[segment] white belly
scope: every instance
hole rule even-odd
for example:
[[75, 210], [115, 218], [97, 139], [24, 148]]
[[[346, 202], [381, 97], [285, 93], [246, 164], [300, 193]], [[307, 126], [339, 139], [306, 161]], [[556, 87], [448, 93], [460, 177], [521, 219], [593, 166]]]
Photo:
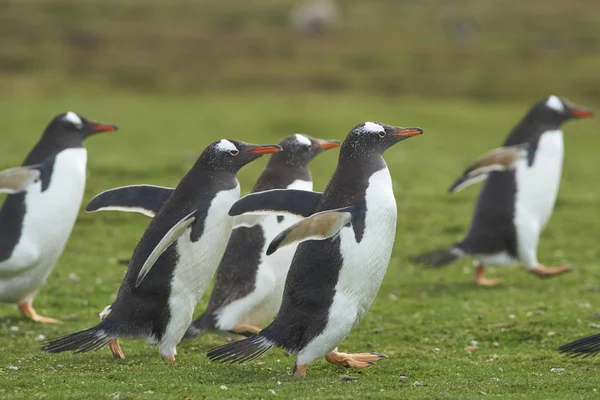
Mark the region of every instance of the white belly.
[[[277, 216], [270, 215], [264, 217], [260, 223], [265, 237], [265, 242], [260, 252], [261, 256], [257, 272], [254, 291], [245, 297], [236, 300], [227, 305], [217, 312], [217, 326], [222, 330], [230, 330], [239, 323], [246, 323], [260, 327], [266, 325], [277, 313], [281, 305], [285, 282], [297, 244], [283, 247], [270, 256], [266, 255], [267, 247], [277, 234], [301, 219], [301, 218], [285, 214], [283, 222], [278, 222]], [[313, 186], [311, 181], [296, 180], [285, 189], [291, 189], [312, 191]]]
[[516, 166], [516, 177], [517, 187], [514, 222], [517, 230], [517, 236], [519, 257], [526, 265], [537, 264], [536, 250], [540, 233], [547, 223], [552, 213], [558, 193], [562, 169], [564, 147], [562, 130], [545, 132], [541, 137], [536, 151], [534, 163], [530, 168], [527, 164], [527, 160], [520, 160]]
[[345, 226], [340, 233], [340, 244], [343, 256], [343, 262], [327, 324], [323, 333], [311, 341], [298, 357], [298, 364], [308, 363], [328, 353], [338, 346], [369, 309], [379, 289], [388, 266], [392, 251], [395, 237], [397, 213], [389, 170], [385, 168], [372, 175], [366, 193], [367, 212], [365, 222], [365, 232], [360, 243], [356, 242], [353, 229]]
[[228, 217], [228, 212], [231, 207], [240, 197], [240, 188], [238, 184], [234, 189], [219, 192], [212, 201], [207, 214], [202, 235], [198, 241], [193, 243], [190, 239], [191, 227], [176, 242], [177, 249], [180, 256], [174, 271], [171, 286], [171, 294], [169, 300], [171, 319], [166, 329], [163, 341], [173, 346], [179, 342], [192, 320], [194, 308], [206, 290], [223, 255], [231, 232], [233, 219]]
[[87, 154], [86, 148], [72, 148], [64, 150], [57, 155], [49, 187], [42, 193], [41, 188], [41, 181], [31, 185], [25, 195], [26, 212], [20, 239], [10, 258], [0, 263], [0, 301], [14, 303], [32, 299], [44, 283], [64, 249], [77, 217], [85, 189]]

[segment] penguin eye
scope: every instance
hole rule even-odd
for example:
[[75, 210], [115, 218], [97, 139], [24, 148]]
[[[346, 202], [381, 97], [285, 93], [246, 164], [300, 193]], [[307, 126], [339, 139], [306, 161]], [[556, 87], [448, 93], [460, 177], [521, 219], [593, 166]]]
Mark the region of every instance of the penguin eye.
[[233, 149], [228, 152], [233, 156], [237, 156], [239, 154], [239, 150], [235, 149]]
[[386, 132], [384, 131], [380, 131], [382, 132], [378, 132], [378, 136], [381, 138], [384, 138], [386, 134]]

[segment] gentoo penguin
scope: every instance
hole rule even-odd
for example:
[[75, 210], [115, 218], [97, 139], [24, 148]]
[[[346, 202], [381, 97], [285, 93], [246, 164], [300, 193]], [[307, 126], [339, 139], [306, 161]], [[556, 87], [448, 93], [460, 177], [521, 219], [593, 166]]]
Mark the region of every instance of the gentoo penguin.
[[[205, 312], [191, 324], [184, 338], [194, 337], [205, 331], [214, 330], [245, 335], [258, 333], [265, 324], [270, 322], [280, 308], [285, 279], [297, 246], [289, 246], [270, 256], [265, 255], [268, 244], [282, 230], [301, 219], [296, 216], [271, 215], [266, 217], [254, 226], [244, 226], [234, 229], [223, 257], [217, 270], [215, 283]], [[341, 146], [339, 141], [328, 141], [312, 138], [306, 135], [296, 134], [284, 138], [279, 144], [284, 150], [272, 156], [253, 188], [253, 193], [274, 189], [292, 189], [312, 191], [313, 185], [308, 166], [313, 158], [325, 150]]]
[[[254, 225], [249, 226], [245, 224], [234, 229], [223, 257], [216, 272], [216, 281], [205, 312], [191, 324], [184, 338], [194, 337], [204, 331], [215, 330], [245, 335], [259, 332], [261, 326], [270, 321], [279, 310], [285, 278], [295, 250], [295, 246], [290, 246], [270, 257], [265, 256], [266, 247], [276, 234], [301, 218], [288, 214], [287, 216], [264, 216]], [[328, 149], [339, 147], [340, 141], [316, 139], [301, 133], [285, 137], [279, 144], [283, 150], [270, 158], [265, 169], [259, 177], [252, 191], [257, 192], [274, 189], [294, 189], [311, 191], [313, 187], [311, 175], [308, 166], [314, 157]], [[100, 193], [91, 200], [86, 209], [90, 212], [105, 210], [116, 210], [142, 213], [152, 217], [162, 205], [173, 189], [148, 185], [136, 185], [117, 188]], [[121, 357], [122, 353], [112, 352], [117, 357]], [[106, 310], [101, 314], [101, 318], [106, 315]]]
[[73, 227], [79, 210], [84, 192], [86, 176], [87, 153], [83, 143], [86, 138], [97, 133], [117, 130], [116, 125], [94, 122], [72, 112], [57, 115], [46, 128], [41, 138], [25, 159], [23, 166], [30, 166], [42, 164], [40, 180], [29, 185], [24, 192], [8, 195], [0, 211], [0, 302], [17, 304], [21, 313], [37, 322], [44, 323], [55, 323], [59, 320], [40, 316], [32, 306], [33, 299], [47, 278], [64, 249]]
[[575, 357], [580, 356], [586, 357], [595, 355], [600, 352], [600, 334], [594, 334], [577, 340], [561, 346], [558, 348], [559, 352]]
[[151, 221], [135, 249], [115, 301], [104, 313], [102, 321], [94, 327], [68, 335], [42, 345], [42, 349], [52, 353], [65, 351], [84, 352], [98, 349], [112, 341], [111, 350], [119, 352], [117, 337], [144, 337], [159, 345], [160, 354], [165, 360], [174, 361], [177, 346], [192, 320], [194, 308], [206, 289], [223, 254], [232, 229], [232, 219], [226, 214], [233, 203], [239, 199], [240, 189], [236, 174], [240, 168], [263, 155], [280, 151], [280, 147], [276, 145], [254, 145], [234, 140], [223, 139], [208, 146]]
[[342, 145], [337, 168], [323, 193], [293, 190], [273, 190], [248, 195], [235, 204], [230, 211], [230, 216], [248, 213], [289, 213], [306, 217], [285, 230], [272, 241], [267, 250], [268, 255], [286, 244], [301, 241], [294, 256], [285, 284], [281, 307], [274, 321], [255, 336], [210, 350], [207, 356], [212, 360], [243, 362], [255, 359], [276, 346], [296, 355], [294, 375], [304, 376], [308, 364], [323, 356], [331, 363], [354, 368], [368, 367], [385, 356], [374, 353], [349, 354], [338, 352], [337, 347], [367, 312], [379, 289], [390, 259], [396, 231], [396, 206], [390, 173], [383, 158], [384, 151], [401, 140], [423, 133], [420, 128], [401, 128], [373, 122], [365, 122], [353, 128]]
[[534, 105], [505, 140], [504, 146], [508, 146], [529, 143], [531, 147], [528, 158], [517, 161], [514, 169], [490, 172], [488, 177], [480, 193], [470, 228], [466, 236], [449, 248], [431, 251], [413, 258], [413, 262], [438, 266], [444, 266], [468, 254], [475, 258], [475, 282], [483, 286], [493, 286], [502, 282], [498, 280], [492, 280], [484, 278], [484, 266], [520, 262], [533, 274], [543, 277], [550, 277], [569, 271], [570, 266], [561, 266], [554, 268], [546, 268], [537, 261], [537, 247], [540, 234], [551, 216], [557, 195], [560, 181], [563, 157], [563, 134], [559, 127], [567, 120], [594, 116], [593, 112], [586, 108], [577, 106], [565, 99], [553, 95]]

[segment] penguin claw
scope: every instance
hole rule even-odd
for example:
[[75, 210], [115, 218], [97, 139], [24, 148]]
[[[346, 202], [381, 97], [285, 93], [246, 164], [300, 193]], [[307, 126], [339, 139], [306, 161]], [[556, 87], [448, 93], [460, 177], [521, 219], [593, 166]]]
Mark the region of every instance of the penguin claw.
[[388, 356], [386, 356], [386, 355], [375, 352], [370, 353], [380, 358], [381, 359], [388, 358]]
[[372, 361], [368, 361], [370, 362], [367, 362], [367, 364], [372, 365], [376, 365], [376, 363]]

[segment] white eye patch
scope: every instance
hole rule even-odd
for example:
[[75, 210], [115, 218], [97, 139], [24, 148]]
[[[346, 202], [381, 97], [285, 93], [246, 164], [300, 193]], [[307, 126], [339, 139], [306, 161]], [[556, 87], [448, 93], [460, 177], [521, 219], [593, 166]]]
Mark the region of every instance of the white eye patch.
[[376, 133], [385, 132], [384, 128], [380, 125], [376, 123], [372, 122], [365, 122], [363, 125], [363, 131], [367, 133]]
[[231, 142], [229, 140], [223, 139], [218, 143], [217, 143], [215, 147], [219, 150], [222, 151], [228, 151], [226, 152], [233, 151], [238, 151], [237, 147]]
[[309, 146], [311, 145], [311, 141], [305, 136], [300, 134], [295, 134], [296, 141], [303, 145]]
[[67, 121], [79, 128], [83, 125], [83, 123], [81, 119], [76, 113], [69, 111], [64, 115], [63, 120]]
[[565, 107], [563, 103], [557, 96], [553, 95], [551, 95], [545, 103], [547, 107], [561, 113], [565, 111]]

